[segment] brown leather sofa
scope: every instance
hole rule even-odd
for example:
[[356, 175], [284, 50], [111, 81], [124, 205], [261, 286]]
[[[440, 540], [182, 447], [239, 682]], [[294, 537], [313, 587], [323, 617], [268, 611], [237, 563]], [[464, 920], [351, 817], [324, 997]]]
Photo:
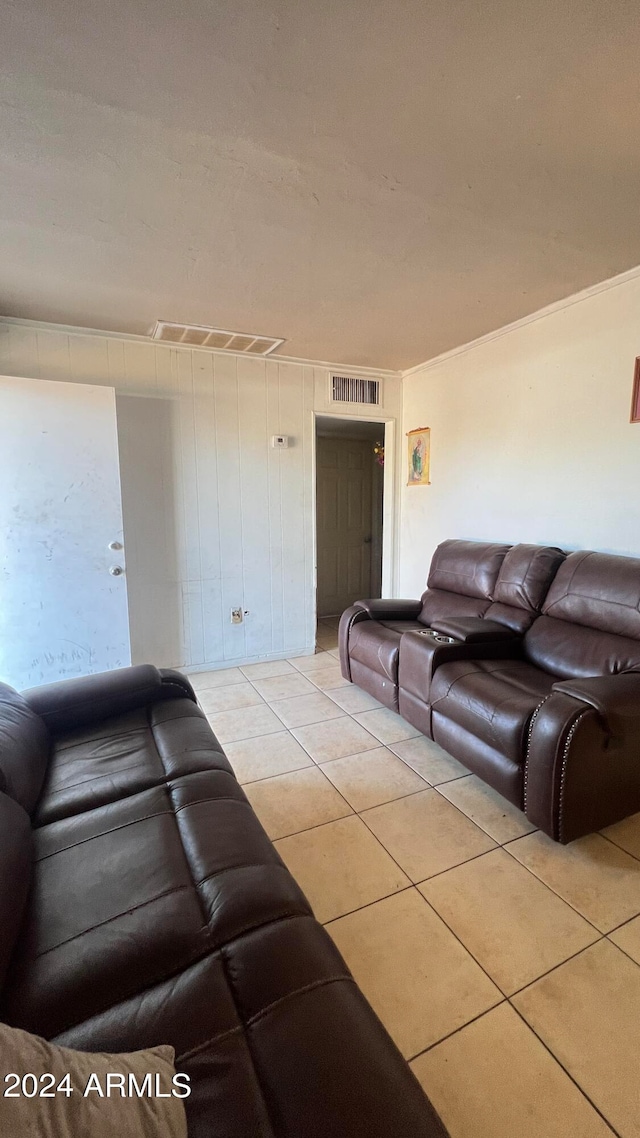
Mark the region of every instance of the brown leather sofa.
[[[342, 615], [339, 632], [340, 663], [343, 676], [364, 689], [392, 710], [399, 711], [398, 672], [401, 636], [408, 631], [441, 630], [441, 635], [447, 636], [447, 626], [440, 623], [451, 618], [485, 618], [495, 622], [496, 639], [503, 637], [503, 629], [523, 632], [537, 614], [551, 579], [564, 555], [560, 550], [528, 545], [515, 546], [459, 540], [447, 540], [438, 546], [432, 558], [426, 590], [419, 600], [359, 600]], [[487, 626], [481, 625], [476, 635], [486, 638]]]
[[401, 714], [525, 812], [530, 821], [553, 838], [565, 843], [619, 820], [640, 809], [640, 560], [580, 550], [565, 557], [558, 551], [515, 546], [504, 556], [503, 567], [524, 559], [523, 549], [531, 550], [530, 568], [519, 583], [515, 572], [507, 583], [501, 570], [493, 590], [494, 599], [480, 619], [455, 616], [435, 618], [432, 629], [409, 629], [401, 638], [398, 655], [398, 705]]
[[169, 1042], [176, 1050], [176, 1067], [191, 1077], [192, 1095], [185, 1100], [190, 1138], [356, 1138], [446, 1138], [446, 1131], [399, 1053], [356, 986], [341, 957], [263, 831], [183, 676], [142, 666], [18, 693], [0, 684], [0, 1013], [5, 1022], [83, 1050], [125, 1051]]

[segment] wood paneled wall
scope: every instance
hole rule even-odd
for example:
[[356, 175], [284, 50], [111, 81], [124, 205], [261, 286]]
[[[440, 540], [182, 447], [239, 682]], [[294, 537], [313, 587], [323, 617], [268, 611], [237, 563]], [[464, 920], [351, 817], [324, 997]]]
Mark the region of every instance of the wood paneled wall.
[[[328, 411], [329, 370], [317, 365], [238, 356], [22, 324], [0, 323], [0, 374], [106, 385], [116, 388], [133, 662], [151, 661], [159, 665], [214, 666], [311, 652], [314, 644], [313, 455], [314, 411]], [[385, 403], [381, 418], [399, 415], [400, 380], [388, 375], [384, 380]], [[274, 433], [290, 436], [289, 449], [274, 449], [269, 443]], [[231, 625], [230, 611], [237, 606], [249, 611], [241, 625]]]

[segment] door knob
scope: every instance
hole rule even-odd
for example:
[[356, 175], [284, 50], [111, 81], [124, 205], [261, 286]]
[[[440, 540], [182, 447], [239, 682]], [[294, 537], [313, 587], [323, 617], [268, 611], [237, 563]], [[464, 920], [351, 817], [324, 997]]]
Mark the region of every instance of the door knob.
[[364, 544], [371, 544], [372, 542], [372, 536], [370, 535], [364, 538]]
[[109, 568], [109, 573], [114, 576], [122, 575], [124, 571], [122, 567], [118, 565], [114, 565]]

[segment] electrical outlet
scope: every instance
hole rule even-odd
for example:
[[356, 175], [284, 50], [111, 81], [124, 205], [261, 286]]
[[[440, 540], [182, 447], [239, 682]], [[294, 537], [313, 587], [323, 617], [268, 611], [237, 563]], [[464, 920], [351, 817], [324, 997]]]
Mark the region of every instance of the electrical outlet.
[[242, 623], [243, 619], [243, 612], [242, 608], [236, 608], [231, 610], [231, 624], [238, 624]]

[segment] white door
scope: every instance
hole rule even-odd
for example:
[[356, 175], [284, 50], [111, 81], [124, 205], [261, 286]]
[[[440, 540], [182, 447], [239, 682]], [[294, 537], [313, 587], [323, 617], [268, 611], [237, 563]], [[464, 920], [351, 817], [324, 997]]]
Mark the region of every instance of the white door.
[[103, 387], [0, 377], [0, 679], [18, 689], [128, 665], [130, 656], [126, 579], [123, 571], [112, 576], [111, 569], [124, 569], [123, 532], [114, 389]]

